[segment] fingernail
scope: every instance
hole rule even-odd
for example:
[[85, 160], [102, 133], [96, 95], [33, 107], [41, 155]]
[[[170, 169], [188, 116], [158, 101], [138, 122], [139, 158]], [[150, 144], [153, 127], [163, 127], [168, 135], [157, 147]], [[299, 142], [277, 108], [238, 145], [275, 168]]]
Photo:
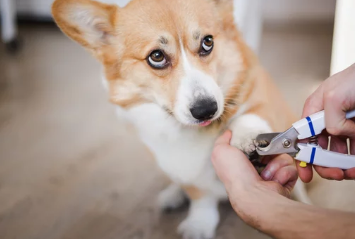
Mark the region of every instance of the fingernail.
[[271, 176], [271, 172], [269, 170], [265, 170], [261, 173], [261, 177], [265, 180], [270, 180], [272, 175]]

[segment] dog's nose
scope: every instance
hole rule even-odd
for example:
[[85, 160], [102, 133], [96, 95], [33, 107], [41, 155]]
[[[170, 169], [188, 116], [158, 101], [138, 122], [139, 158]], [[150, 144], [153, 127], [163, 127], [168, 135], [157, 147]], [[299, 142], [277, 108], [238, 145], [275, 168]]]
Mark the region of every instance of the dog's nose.
[[198, 120], [207, 120], [212, 119], [218, 108], [217, 103], [215, 100], [211, 99], [201, 99], [194, 103], [194, 104], [190, 110], [191, 113], [194, 118]]

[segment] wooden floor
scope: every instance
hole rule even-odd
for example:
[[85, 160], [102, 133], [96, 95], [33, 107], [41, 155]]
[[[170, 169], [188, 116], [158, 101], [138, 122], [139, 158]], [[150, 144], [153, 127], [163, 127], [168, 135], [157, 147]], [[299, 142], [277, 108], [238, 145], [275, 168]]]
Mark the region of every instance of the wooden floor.
[[[124, 119], [117, 119], [114, 113], [114, 107], [108, 103], [107, 96], [101, 86], [100, 67], [86, 52], [66, 38], [53, 25], [23, 25], [20, 30], [24, 43], [24, 49], [16, 56], [7, 55], [0, 44], [0, 239], [138, 239], [142, 238], [163, 239], [179, 238], [175, 231], [180, 221], [186, 216], [187, 208], [166, 214], [159, 212], [155, 203], [157, 193], [167, 185], [165, 178], [155, 166], [150, 154], [140, 142], [132, 128]], [[266, 27], [260, 53], [262, 61], [274, 77], [295, 111], [300, 114], [305, 97], [327, 76], [329, 71], [332, 34], [332, 25], [322, 25], [310, 27]], [[327, 182], [319, 179], [310, 185], [309, 192], [315, 203], [322, 206], [355, 211], [355, 182]], [[221, 239], [248, 238], [268, 238], [244, 224], [234, 213], [228, 204], [224, 204], [219, 207], [222, 214], [216, 237]]]

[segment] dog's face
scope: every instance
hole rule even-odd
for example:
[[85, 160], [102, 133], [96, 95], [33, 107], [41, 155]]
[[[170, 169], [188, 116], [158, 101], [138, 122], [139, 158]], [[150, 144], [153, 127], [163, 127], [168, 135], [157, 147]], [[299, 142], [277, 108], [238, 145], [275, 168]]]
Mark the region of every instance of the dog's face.
[[[225, 100], [237, 75], [241, 57], [235, 39], [237, 33], [233, 24], [231, 1], [225, 0], [154, 0], [148, 1], [134, 0], [122, 9], [114, 5], [108, 5], [87, 0], [57, 0], [53, 6], [53, 15], [60, 28], [69, 36], [91, 51], [104, 65], [110, 91], [110, 96], [112, 101], [124, 107], [129, 107], [147, 102], [156, 104], [173, 116], [184, 125], [195, 125], [206, 126], [221, 116], [225, 110]], [[227, 27], [226, 21], [231, 21]]]

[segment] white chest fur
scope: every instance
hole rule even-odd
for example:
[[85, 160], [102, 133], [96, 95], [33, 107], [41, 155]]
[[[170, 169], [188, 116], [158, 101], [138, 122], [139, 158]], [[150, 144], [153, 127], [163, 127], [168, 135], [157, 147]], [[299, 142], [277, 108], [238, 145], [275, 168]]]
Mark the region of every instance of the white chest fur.
[[183, 126], [179, 123], [171, 116], [155, 104], [145, 104], [133, 108], [128, 111], [128, 117], [137, 129], [140, 136], [144, 143], [148, 146], [155, 156], [159, 167], [175, 182], [181, 184], [193, 184], [201, 188], [217, 180], [210, 161], [210, 157], [214, 142], [219, 133], [218, 130], [211, 131], [203, 130], [196, 128]]

